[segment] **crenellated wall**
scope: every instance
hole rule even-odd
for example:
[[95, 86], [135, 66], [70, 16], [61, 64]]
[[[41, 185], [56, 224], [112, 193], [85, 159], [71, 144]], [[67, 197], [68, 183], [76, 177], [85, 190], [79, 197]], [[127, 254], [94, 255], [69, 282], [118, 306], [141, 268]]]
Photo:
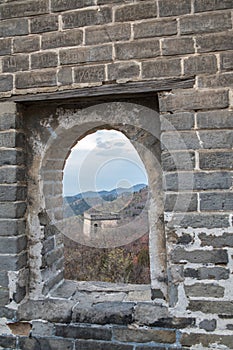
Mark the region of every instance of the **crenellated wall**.
[[[73, 350], [116, 350], [233, 349], [233, 183], [233, 0], [111, 0], [0, 0], [0, 348], [20, 350], [68, 349]], [[132, 143], [139, 144], [137, 149], [147, 169], [152, 190], [149, 224], [150, 232], [151, 285], [126, 285], [65, 281], [63, 271], [63, 241], [70, 230], [62, 215], [61, 191], [63, 167], [73, 144], [90, 132], [105, 127], [123, 131]]]

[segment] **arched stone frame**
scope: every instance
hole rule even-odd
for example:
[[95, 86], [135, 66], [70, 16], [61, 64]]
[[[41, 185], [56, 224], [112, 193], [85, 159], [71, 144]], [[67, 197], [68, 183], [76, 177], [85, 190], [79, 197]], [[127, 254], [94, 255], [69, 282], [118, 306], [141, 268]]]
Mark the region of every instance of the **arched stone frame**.
[[[159, 116], [156, 110], [138, 104], [126, 102], [106, 102], [82, 109], [56, 109], [56, 116], [57, 120], [56, 127], [51, 127], [49, 120], [43, 121], [42, 126], [48, 130], [50, 135], [40, 150], [40, 157], [35, 157], [30, 168], [34, 173], [38, 172], [38, 183], [40, 196], [29, 209], [29, 222], [28, 226], [33, 243], [31, 248], [34, 252], [34, 260], [31, 264], [31, 271], [33, 275], [30, 288], [33, 294], [38, 295], [47, 294], [54, 285], [63, 279], [62, 264], [55, 274], [50, 266], [43, 272], [52, 278], [45, 289], [40, 269], [42, 262], [41, 252], [44, 248], [42, 243], [44, 238], [43, 225], [47, 225], [52, 222], [53, 226], [60, 228], [63, 221], [62, 176], [62, 171], [66, 160], [74, 144], [88, 134], [100, 129], [115, 129], [124, 133], [135, 147], [145, 166], [147, 172], [151, 194], [149, 208], [149, 218], [151, 281], [151, 288], [155, 291], [154, 295], [163, 298], [167, 298], [167, 284], [166, 249], [163, 219], [163, 202], [162, 177], [160, 163], [160, 125]], [[55, 256], [63, 246], [55, 244], [53, 252]], [[55, 236], [59, 237], [59, 230], [55, 230]], [[33, 193], [33, 181], [29, 192]]]

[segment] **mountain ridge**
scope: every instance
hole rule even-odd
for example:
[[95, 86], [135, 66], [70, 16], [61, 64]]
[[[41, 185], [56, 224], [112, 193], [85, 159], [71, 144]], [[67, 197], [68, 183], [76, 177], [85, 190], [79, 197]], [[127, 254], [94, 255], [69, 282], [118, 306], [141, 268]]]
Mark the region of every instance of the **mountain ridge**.
[[87, 198], [94, 198], [99, 197], [112, 196], [116, 197], [124, 193], [127, 193], [138, 192], [142, 189], [147, 187], [149, 185], [144, 184], [140, 183], [142, 184], [137, 184], [132, 186], [128, 188], [119, 187], [111, 190], [109, 191], [105, 190], [97, 191], [90, 191], [82, 192], [72, 196], [64, 196], [68, 202], [70, 201]]

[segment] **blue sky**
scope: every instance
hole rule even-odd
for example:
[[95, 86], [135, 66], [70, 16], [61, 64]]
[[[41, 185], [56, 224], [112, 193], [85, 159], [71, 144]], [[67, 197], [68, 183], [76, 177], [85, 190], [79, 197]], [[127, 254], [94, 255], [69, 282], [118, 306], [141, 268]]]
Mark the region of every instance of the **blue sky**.
[[94, 191], [109, 190], [119, 187], [130, 187], [135, 184], [148, 182], [145, 168], [138, 154], [133, 146], [127, 138], [120, 132], [113, 130], [100, 130], [87, 136], [78, 142], [73, 148], [71, 153], [66, 162], [64, 170], [63, 185], [63, 193], [65, 196], [72, 195], [90, 190]]

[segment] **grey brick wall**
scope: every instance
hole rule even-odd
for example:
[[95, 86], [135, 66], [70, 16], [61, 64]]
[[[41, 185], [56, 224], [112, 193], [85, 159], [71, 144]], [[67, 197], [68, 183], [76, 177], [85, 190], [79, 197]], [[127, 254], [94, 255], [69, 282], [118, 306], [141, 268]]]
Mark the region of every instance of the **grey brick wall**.
[[[0, 2], [0, 280], [0, 317], [6, 317], [10, 320], [28, 321], [32, 326], [32, 338], [21, 336], [20, 330], [10, 336], [0, 336], [0, 347], [25, 350], [38, 347], [56, 349], [128, 349], [133, 350], [148, 349], [188, 349], [198, 344], [203, 347], [215, 347], [214, 342], [227, 349], [233, 349], [232, 267], [233, 245], [233, 196], [232, 187], [233, 165], [233, 4], [233, 0], [135, 0], [81, 0], [40, 0], [28, 1], [5, 0]], [[34, 108], [29, 119], [27, 109], [28, 105], [22, 106], [25, 96], [37, 96], [42, 93], [48, 96], [60, 91], [79, 91], [83, 88], [89, 91], [96, 87], [155, 81], [163, 86], [164, 79], [183, 79], [194, 76], [195, 84], [188, 88], [161, 89], [158, 95], [161, 124], [161, 162], [163, 173], [163, 181], [169, 301], [164, 301], [168, 310], [155, 309], [159, 316], [155, 321], [153, 302], [133, 306], [130, 322], [136, 322], [139, 330], [127, 329], [127, 324], [111, 329], [108, 324], [113, 319], [118, 319], [116, 314], [106, 321], [106, 326], [63, 325], [51, 317], [54, 310], [50, 299], [47, 307], [37, 303], [34, 310], [37, 319], [44, 318], [48, 327], [45, 335], [34, 331], [35, 320], [31, 314], [23, 319], [16, 311], [28, 295], [38, 296], [35, 291], [37, 287], [31, 283], [28, 291], [28, 274], [32, 281], [36, 277], [28, 272], [28, 267], [41, 269], [41, 298], [63, 279], [63, 255], [58, 232], [47, 226], [46, 217], [41, 214], [37, 224], [44, 227], [42, 241], [35, 234], [30, 236], [24, 222], [29, 221], [27, 209], [36, 201], [31, 174], [28, 144], [25, 139], [25, 131], [31, 125], [31, 139], [40, 118], [41, 109]], [[97, 323], [106, 316], [94, 306], [81, 311], [80, 322], [90, 322], [91, 317], [97, 313]], [[61, 294], [66, 312], [60, 322], [69, 322], [75, 319], [72, 309], [75, 303], [67, 303], [67, 297]], [[54, 172], [50, 171], [45, 179], [60, 182], [62, 166], [56, 163]], [[35, 249], [38, 255], [36, 259], [32, 258]], [[148, 327], [148, 331], [139, 327], [144, 324]], [[129, 314], [123, 310], [123, 318]], [[20, 97], [21, 103], [13, 102]], [[56, 205], [57, 197], [51, 199]], [[28, 183], [31, 193], [27, 192]], [[33, 114], [33, 123], [29, 121]]]
[[[27, 268], [27, 236], [25, 230], [25, 223], [24, 219], [26, 208], [26, 196], [27, 192], [23, 152], [25, 144], [25, 139], [22, 130], [22, 119], [15, 103], [9, 102], [1, 103], [0, 116], [0, 154], [1, 158], [0, 177], [1, 184], [0, 207], [0, 272], [0, 279], [1, 307], [8, 305], [12, 302], [18, 302], [22, 300], [26, 293], [26, 288], [27, 282], [25, 272]], [[10, 279], [15, 275], [15, 283]], [[3, 310], [3, 314], [7, 315], [7, 309]]]

